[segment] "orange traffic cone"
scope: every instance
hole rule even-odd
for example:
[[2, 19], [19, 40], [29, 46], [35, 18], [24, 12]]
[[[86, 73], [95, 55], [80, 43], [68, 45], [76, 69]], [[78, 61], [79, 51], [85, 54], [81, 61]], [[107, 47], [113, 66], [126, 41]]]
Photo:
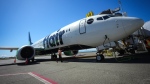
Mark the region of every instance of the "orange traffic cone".
[[14, 60], [14, 63], [16, 63], [16, 57]]
[[26, 57], [26, 60], [25, 64], [28, 64], [28, 59]]

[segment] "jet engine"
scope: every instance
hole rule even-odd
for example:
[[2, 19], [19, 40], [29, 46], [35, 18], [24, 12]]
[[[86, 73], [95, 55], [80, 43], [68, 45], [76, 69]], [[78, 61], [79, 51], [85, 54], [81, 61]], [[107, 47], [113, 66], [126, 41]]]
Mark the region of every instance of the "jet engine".
[[64, 51], [64, 54], [67, 56], [75, 55], [78, 54], [78, 50], [70, 50], [68, 51]]
[[34, 57], [35, 53], [35, 49], [31, 46], [25, 45], [27, 46], [22, 46], [22, 47], [18, 49], [17, 56], [16, 54], [17, 59], [21, 60], [25, 60], [27, 58], [28, 59], [32, 59]]

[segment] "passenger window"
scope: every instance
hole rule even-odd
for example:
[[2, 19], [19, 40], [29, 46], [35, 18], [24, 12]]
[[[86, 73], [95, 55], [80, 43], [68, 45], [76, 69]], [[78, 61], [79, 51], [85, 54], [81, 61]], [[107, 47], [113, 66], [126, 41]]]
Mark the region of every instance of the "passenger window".
[[87, 24], [92, 24], [94, 20], [92, 17], [91, 19], [87, 20]]
[[98, 17], [97, 20], [103, 20], [103, 18], [102, 17]]
[[105, 20], [109, 18], [108, 16], [103, 16], [104, 21]]

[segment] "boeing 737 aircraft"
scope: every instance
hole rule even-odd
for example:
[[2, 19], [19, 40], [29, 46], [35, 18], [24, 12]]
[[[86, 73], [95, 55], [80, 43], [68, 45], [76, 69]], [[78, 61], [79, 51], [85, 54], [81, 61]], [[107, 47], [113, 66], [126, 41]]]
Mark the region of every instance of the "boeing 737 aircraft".
[[[79, 20], [68, 25], [50, 34], [36, 42], [32, 44], [29, 32], [29, 39], [30, 45], [25, 45], [19, 48], [12, 48], [0, 47], [0, 49], [15, 50], [17, 50], [16, 58], [19, 60], [26, 60], [26, 62], [32, 60], [34, 60], [35, 55], [49, 54], [53, 54], [51, 56], [53, 57], [56, 52], [57, 54], [57, 52], [59, 48], [63, 51], [65, 55], [74, 55], [78, 53], [78, 50], [92, 48], [94, 48], [98, 46], [103, 44], [104, 40], [105, 40], [107, 41], [105, 43], [111, 42], [113, 41], [117, 41], [126, 37], [127, 37], [134, 32], [139, 29], [143, 26], [144, 22], [143, 20], [135, 17], [127, 17], [121, 16], [117, 17], [112, 15], [113, 14], [99, 14], [101, 15], [96, 15]], [[96, 60], [99, 61], [103, 60], [104, 58], [105, 57], [101, 54], [99, 54], [96, 56]], [[109, 39], [110, 40], [106, 40], [108, 37]]]

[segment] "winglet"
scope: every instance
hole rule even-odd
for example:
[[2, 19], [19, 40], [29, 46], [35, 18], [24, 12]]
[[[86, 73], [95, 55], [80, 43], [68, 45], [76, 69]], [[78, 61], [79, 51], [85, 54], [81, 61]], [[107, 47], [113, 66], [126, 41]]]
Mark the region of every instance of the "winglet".
[[32, 45], [33, 44], [31, 40], [30, 31], [28, 34], [29, 38], [28, 36], [29, 40], [29, 45]]

